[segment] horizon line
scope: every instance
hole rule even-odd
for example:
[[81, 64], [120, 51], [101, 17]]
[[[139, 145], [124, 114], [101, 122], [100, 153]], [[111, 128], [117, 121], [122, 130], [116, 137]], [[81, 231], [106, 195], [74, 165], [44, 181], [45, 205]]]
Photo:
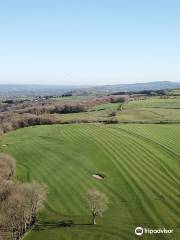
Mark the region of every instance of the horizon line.
[[44, 86], [53, 86], [76, 87], [94, 87], [103, 86], [120, 85], [125, 85], [140, 84], [157, 83], [167, 82], [168, 83], [180, 83], [180, 79], [179, 81], [175, 81], [171, 80], [172, 81], [164, 80], [166, 81], [160, 80], [162, 81], [158, 80], [154, 80], [154, 81], [143, 82], [139, 82], [123, 83], [114, 83], [110, 84], [112, 83], [106, 84], [77, 84], [79, 83], [73, 84], [66, 84], [50, 83], [43, 83], [45, 84], [41, 83], [0, 83], [1, 87], [3, 85], [25, 85], [29, 86], [27, 85]]

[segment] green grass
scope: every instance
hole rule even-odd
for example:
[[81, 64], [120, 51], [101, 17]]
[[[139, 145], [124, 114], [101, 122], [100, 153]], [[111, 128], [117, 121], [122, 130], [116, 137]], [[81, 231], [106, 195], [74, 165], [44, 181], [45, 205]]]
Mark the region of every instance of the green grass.
[[146, 99], [142, 100], [137, 100], [129, 102], [129, 104], [127, 106], [128, 109], [143, 108], [154, 108], [171, 109], [180, 109], [180, 97], [178, 96], [174, 97], [170, 97], [166, 99], [158, 97], [147, 97]]
[[86, 95], [88, 96], [84, 95], [86, 96], [74, 96], [60, 97], [55, 97], [51, 98], [52, 100], [59, 101], [64, 101], [62, 102], [71, 101], [79, 101], [90, 100], [95, 97], [92, 95]]
[[175, 89], [173, 91], [172, 89], [169, 93], [171, 96], [171, 94], [180, 96], [180, 89]]
[[[17, 179], [21, 181], [33, 181], [33, 180], [47, 184], [49, 191], [45, 207], [39, 216], [42, 226], [31, 231], [26, 235], [25, 240], [122, 240], [130, 240], [137, 239], [134, 233], [135, 226], [140, 226], [152, 228], [165, 227], [169, 229], [174, 229], [175, 233], [172, 235], [156, 235], [152, 236], [146, 235], [140, 239], [180, 239], [180, 207], [179, 209], [180, 197], [179, 187], [180, 167], [179, 163], [180, 157], [180, 125], [142, 125], [138, 124], [130, 125], [110, 125], [76, 124], [74, 125], [62, 125], [40, 126], [26, 128], [17, 130], [9, 133], [3, 136], [0, 141], [1, 151], [11, 153], [17, 160]], [[98, 218], [96, 226], [88, 225], [90, 222], [89, 214], [86, 208], [84, 196], [87, 190], [94, 188], [106, 193], [110, 200], [109, 209], [105, 214], [103, 218]], [[64, 220], [73, 220], [76, 225], [69, 227], [56, 227], [56, 223]], [[106, 176], [104, 180], [100, 181], [92, 177], [92, 173], [103, 172]], [[7, 143], [7, 146], [1, 146]]]
[[120, 103], [110, 103], [98, 105], [90, 109], [86, 112], [77, 113], [69, 114], [58, 114], [56, 115], [62, 122], [79, 121], [85, 120], [90, 122], [110, 120], [111, 119], [110, 115], [113, 110], [117, 113], [116, 118], [119, 122], [125, 122], [134, 123], [132, 122], [141, 123], [143, 122], [148, 123], [153, 123], [162, 121], [163, 122], [180, 122], [180, 96], [172, 96], [167, 99], [165, 99], [158, 97], [147, 97], [143, 100], [135, 100], [128, 103], [124, 105], [123, 110], [124, 111], [120, 111]]
[[180, 97], [173, 97], [166, 99], [161, 98], [157, 97], [150, 97], [144, 100], [139, 100], [131, 101], [127, 104], [125, 106], [123, 111], [119, 113], [117, 117], [119, 121], [134, 122], [132, 121], [140, 122], [144, 121], [146, 122], [167, 121], [180, 121]]

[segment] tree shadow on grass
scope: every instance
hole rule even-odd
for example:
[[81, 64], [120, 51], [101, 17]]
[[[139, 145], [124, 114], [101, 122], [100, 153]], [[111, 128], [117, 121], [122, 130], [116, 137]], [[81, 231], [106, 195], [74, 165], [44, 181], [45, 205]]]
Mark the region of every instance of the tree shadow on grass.
[[49, 221], [44, 221], [36, 224], [34, 230], [37, 231], [45, 230], [49, 229], [47, 230], [58, 228], [72, 227], [77, 226], [84, 226], [93, 225], [89, 223], [74, 223], [74, 221], [72, 220], [64, 220], [62, 221], [51, 222]]

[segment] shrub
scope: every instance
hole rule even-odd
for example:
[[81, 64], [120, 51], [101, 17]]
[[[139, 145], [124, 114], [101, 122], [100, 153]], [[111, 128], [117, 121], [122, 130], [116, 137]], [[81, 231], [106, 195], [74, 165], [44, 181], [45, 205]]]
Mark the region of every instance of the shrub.
[[116, 111], [112, 111], [110, 114], [111, 117], [113, 117], [117, 115], [117, 112]]
[[6, 154], [1, 154], [0, 157], [0, 182], [10, 180], [10, 178], [14, 175], [16, 166], [16, 162], [15, 162], [14, 158]]
[[115, 96], [111, 97], [111, 103], [125, 103], [129, 101], [129, 96], [127, 95], [121, 95], [123, 96], [119, 95], [121, 96]]

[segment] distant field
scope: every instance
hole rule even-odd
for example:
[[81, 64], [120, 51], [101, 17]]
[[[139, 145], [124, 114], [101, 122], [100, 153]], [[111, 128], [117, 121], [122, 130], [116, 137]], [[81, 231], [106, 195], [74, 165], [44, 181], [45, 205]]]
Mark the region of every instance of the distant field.
[[[44, 209], [40, 214], [41, 227], [33, 230], [26, 235], [25, 240], [132, 240], [137, 238], [134, 234], [134, 227], [139, 226], [153, 228], [163, 228], [174, 229], [175, 233], [172, 235], [155, 235], [153, 236], [145, 235], [140, 239], [167, 239], [171, 240], [180, 239], [180, 210], [179, 206], [180, 200], [180, 194], [179, 190], [180, 182], [180, 167], [179, 163], [180, 157], [180, 124], [173, 125], [131, 124], [121, 125], [76, 124], [74, 125], [62, 125], [40, 126], [26, 128], [17, 130], [4, 135], [0, 141], [1, 151], [6, 152], [10, 152], [17, 160], [17, 179], [23, 181], [32, 181], [34, 180], [48, 184], [49, 189], [48, 198]], [[105, 213], [103, 218], [99, 218], [96, 226], [87, 225], [90, 221], [84, 198], [85, 192], [91, 188], [96, 188], [106, 193], [110, 200], [109, 210]], [[63, 220], [73, 220], [75, 225], [71, 227], [56, 227], [56, 223]], [[106, 176], [104, 180], [100, 181], [91, 176], [98, 171], [104, 172]], [[133, 109], [133, 102], [126, 106]]]
[[119, 113], [118, 118], [121, 121], [155, 121], [179, 121], [180, 119], [180, 97], [173, 97], [166, 99], [161, 98], [157, 97], [153, 97], [143, 100], [138, 100], [129, 102], [125, 107], [124, 111], [121, 112], [123, 113]]
[[123, 111], [120, 111], [120, 103], [109, 103], [96, 106], [92, 108], [87, 112], [76, 113], [70, 114], [63, 114], [57, 116], [63, 121], [83, 120], [92, 121], [98, 121], [109, 120], [111, 119], [110, 115], [112, 111], [115, 111], [117, 114], [115, 118], [120, 122], [145, 122], [150, 123], [160, 121], [169, 121], [173, 122], [178, 121], [180, 122], [180, 96], [173, 96], [166, 99], [158, 97], [148, 97], [143, 100], [135, 100], [131, 101], [123, 106]]
[[67, 97], [69, 96], [65, 97], [55, 97], [51, 99], [53, 100], [68, 101], [74, 101], [89, 100], [91, 99], [95, 96], [91, 95], [86, 95], [88, 96], [71, 96]]
[[171, 93], [169, 94], [178, 95], [180, 96], [180, 89], [175, 89], [169, 92]]

